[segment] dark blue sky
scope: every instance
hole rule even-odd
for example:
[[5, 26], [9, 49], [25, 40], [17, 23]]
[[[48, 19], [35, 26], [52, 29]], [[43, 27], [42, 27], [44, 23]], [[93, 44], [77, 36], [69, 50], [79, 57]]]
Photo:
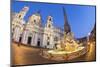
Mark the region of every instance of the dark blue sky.
[[40, 11], [40, 13], [42, 17], [42, 21], [44, 21], [41, 23], [45, 24], [46, 22], [47, 16], [49, 15], [53, 16], [54, 26], [63, 28], [64, 24], [64, 20], [63, 9], [62, 7], [64, 7], [66, 11], [68, 19], [68, 21], [71, 27], [71, 29], [74, 34], [76, 38], [79, 38], [87, 36], [88, 33], [91, 32], [92, 28], [93, 29], [95, 22], [95, 6], [85, 6], [77, 5], [65, 4], [67, 5], [63, 4], [54, 4], [42, 3], [30, 2], [26, 2], [14, 1], [11, 6], [12, 7], [12, 11], [15, 12], [19, 12], [24, 6], [28, 6], [29, 8], [29, 10], [24, 19], [27, 21], [29, 17], [30, 16], [38, 11]]

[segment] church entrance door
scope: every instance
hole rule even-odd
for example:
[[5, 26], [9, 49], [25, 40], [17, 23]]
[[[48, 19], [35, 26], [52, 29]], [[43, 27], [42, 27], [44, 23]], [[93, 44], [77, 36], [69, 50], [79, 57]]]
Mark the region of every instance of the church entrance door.
[[37, 44], [38, 47], [40, 47], [40, 39], [38, 39]]
[[32, 37], [29, 36], [28, 39], [27, 44], [31, 45], [29, 44], [31, 44]]
[[21, 36], [19, 39], [19, 42], [21, 42], [22, 38]]

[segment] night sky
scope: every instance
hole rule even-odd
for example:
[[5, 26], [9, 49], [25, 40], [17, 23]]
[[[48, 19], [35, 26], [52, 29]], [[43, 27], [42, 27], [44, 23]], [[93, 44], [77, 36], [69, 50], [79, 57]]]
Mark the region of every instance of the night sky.
[[88, 33], [92, 31], [93, 28], [96, 21], [95, 18], [95, 6], [84, 6], [80, 5], [64, 4], [54, 4], [46, 3], [30, 2], [25, 2], [17, 1], [13, 1], [11, 5], [12, 11], [13, 12], [19, 12], [24, 6], [28, 6], [29, 8], [29, 10], [24, 19], [26, 22], [30, 16], [38, 11], [40, 11], [40, 13], [42, 17], [42, 23], [44, 26], [45, 22], [46, 24], [47, 16], [50, 15], [53, 17], [53, 23], [55, 27], [61, 27], [63, 30], [64, 26], [64, 20], [63, 7], [65, 8], [67, 16], [68, 21], [71, 28], [71, 30], [74, 34], [76, 38], [79, 38], [87, 36]]

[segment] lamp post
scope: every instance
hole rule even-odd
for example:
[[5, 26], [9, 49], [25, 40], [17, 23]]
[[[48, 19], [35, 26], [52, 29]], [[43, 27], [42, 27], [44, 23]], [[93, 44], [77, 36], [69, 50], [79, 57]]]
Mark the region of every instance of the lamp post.
[[88, 33], [87, 40], [89, 42], [90, 33]]
[[87, 51], [89, 51], [90, 47], [89, 36], [90, 38], [90, 33], [88, 33], [87, 38]]

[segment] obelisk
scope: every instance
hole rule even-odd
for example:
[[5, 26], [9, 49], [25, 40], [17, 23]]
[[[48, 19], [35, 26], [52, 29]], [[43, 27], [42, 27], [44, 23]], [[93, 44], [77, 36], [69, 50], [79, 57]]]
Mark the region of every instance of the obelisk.
[[67, 16], [64, 6], [63, 8], [64, 20], [64, 31], [67, 35], [68, 32], [71, 32], [71, 30], [70, 26], [68, 22]]

